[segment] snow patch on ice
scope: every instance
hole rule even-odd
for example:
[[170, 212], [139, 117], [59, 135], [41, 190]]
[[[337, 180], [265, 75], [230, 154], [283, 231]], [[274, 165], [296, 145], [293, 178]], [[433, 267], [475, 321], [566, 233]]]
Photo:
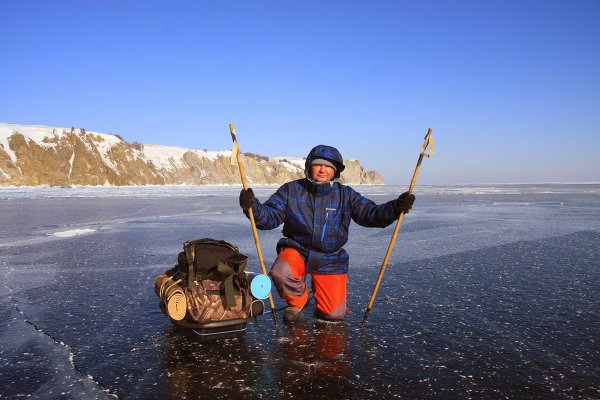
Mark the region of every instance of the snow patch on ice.
[[68, 237], [72, 237], [80, 235], [90, 234], [96, 232], [96, 229], [87, 228], [85, 229], [78, 229], [63, 231], [56, 232], [52, 234], [54, 236], [63, 238]]

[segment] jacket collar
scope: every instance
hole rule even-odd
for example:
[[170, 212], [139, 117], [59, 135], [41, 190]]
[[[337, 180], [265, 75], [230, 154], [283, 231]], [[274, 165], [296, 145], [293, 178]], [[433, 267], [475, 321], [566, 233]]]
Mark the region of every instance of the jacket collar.
[[305, 188], [310, 192], [318, 196], [325, 195], [331, 193], [333, 189], [333, 185], [335, 184], [335, 180], [330, 181], [321, 183], [313, 180], [309, 178], [305, 178]]

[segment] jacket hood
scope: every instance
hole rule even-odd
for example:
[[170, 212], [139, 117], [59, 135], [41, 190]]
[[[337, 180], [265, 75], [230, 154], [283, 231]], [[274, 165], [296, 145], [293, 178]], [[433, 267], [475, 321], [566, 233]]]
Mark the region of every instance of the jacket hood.
[[311, 162], [315, 159], [324, 159], [329, 161], [336, 165], [336, 172], [333, 179], [339, 179], [341, 172], [345, 169], [345, 165], [343, 163], [343, 159], [339, 151], [335, 147], [324, 145], [317, 145], [310, 151], [306, 159], [305, 166], [305, 173], [308, 178], [310, 178], [310, 168]]

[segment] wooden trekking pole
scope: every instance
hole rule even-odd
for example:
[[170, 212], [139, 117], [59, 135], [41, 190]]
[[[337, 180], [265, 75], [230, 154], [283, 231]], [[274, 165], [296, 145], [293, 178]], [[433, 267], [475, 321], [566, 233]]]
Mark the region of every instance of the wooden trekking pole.
[[[230, 131], [233, 142], [232, 155], [232, 165], [235, 162], [238, 166], [244, 190], [248, 189], [248, 185], [242, 161], [241, 154], [237, 140], [234, 124], [230, 123], [229, 126]], [[265, 266], [255, 221], [252, 208], [248, 208], [248, 215], [251, 222], [252, 230], [257, 252], [262, 274], [267, 275], [266, 267]], [[270, 306], [275, 324], [278, 325], [278, 319], [273, 298], [272, 293], [269, 293], [269, 298]]]
[[[405, 214], [402, 210], [400, 214], [395, 226], [392, 237], [388, 246], [388, 248], [381, 266], [378, 277], [362, 321], [363, 326], [366, 322], [370, 311], [374, 302], [376, 296], [392, 251]], [[432, 134], [432, 129], [430, 128], [427, 133], [423, 144], [419, 156], [408, 191], [409, 195], [413, 191], [423, 158], [433, 156], [434, 152], [434, 140]], [[429, 146], [429, 153], [425, 152]]]

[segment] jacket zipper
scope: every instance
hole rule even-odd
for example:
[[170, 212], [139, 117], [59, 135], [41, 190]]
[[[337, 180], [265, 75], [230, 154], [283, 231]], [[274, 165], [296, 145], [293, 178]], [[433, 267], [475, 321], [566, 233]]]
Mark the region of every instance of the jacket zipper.
[[328, 213], [326, 213], [325, 218], [325, 223], [324, 223], [322, 232], [321, 241], [324, 241], [325, 234], [327, 225], [328, 217]]

